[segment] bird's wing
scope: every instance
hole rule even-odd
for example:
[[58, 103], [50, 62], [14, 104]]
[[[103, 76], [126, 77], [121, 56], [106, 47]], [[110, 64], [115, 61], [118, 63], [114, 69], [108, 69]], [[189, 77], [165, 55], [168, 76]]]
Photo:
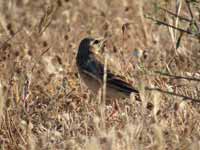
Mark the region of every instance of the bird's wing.
[[[110, 68], [108, 68], [107, 71], [107, 80], [106, 82], [107, 86], [115, 89], [122, 92], [129, 94], [133, 92], [135, 93], [139, 93], [139, 91], [134, 88], [128, 83], [123, 80], [122, 79], [120, 76], [118, 76], [111, 72]], [[93, 54], [92, 56], [91, 54], [90, 59], [87, 60], [87, 64], [86, 62], [82, 67], [82, 70], [90, 76], [95, 79], [102, 82], [103, 83], [104, 70], [104, 66], [102, 62], [95, 58]]]
[[129, 94], [133, 92], [135, 93], [139, 93], [139, 91], [131, 86], [130, 84], [124, 81], [118, 76], [115, 75], [108, 71], [107, 72], [107, 86], [109, 86], [116, 89], [117, 90], [122, 91], [120, 92], [124, 92], [128, 94]]

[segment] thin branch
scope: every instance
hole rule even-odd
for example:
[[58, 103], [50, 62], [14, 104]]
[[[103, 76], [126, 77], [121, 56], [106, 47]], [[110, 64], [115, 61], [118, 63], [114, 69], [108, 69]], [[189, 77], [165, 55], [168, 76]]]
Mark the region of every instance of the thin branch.
[[190, 1], [186, 0], [185, 1], [190, 14], [192, 20], [191, 23], [191, 24], [195, 23], [194, 24], [199, 32], [200, 32], [199, 26], [198, 25], [196, 21], [195, 19], [194, 21], [194, 16], [190, 5]]
[[49, 47], [39, 55], [38, 60], [37, 59], [33, 66], [31, 70], [31, 72], [33, 72], [35, 68], [37, 62], [38, 63], [39, 62], [41, 57], [46, 53], [49, 51], [50, 47]]
[[145, 15], [147, 16], [144, 16], [148, 19], [149, 19], [157, 23], [158, 24], [159, 24], [170, 27], [179, 31], [182, 32], [192, 35], [198, 37], [200, 37], [200, 33], [195, 33], [184, 29], [180, 28], [174, 26], [164, 22], [160, 20], [154, 19], [153, 17]]
[[[193, 18], [192, 19], [186, 18], [182, 16], [176, 14], [166, 9], [159, 6], [158, 7], [159, 9], [169, 14], [170, 15], [171, 15], [180, 19], [181, 20], [186, 21], [191, 23], [192, 22], [194, 21], [192, 20]], [[195, 26], [199, 29], [198, 25], [200, 25], [200, 24], [195, 21]], [[193, 15], [192, 14], [192, 16], [193, 16]]]
[[38, 25], [39, 30], [39, 34], [42, 35], [45, 31], [51, 24], [53, 20], [53, 18], [57, 9], [57, 5], [56, 7], [52, 6], [49, 6], [44, 15], [41, 19]]
[[166, 9], [159, 6], [158, 7], [158, 8], [171, 15], [180, 19], [181, 20], [188, 21], [186, 22], [191, 22], [192, 20], [178, 15]]
[[186, 32], [185, 33], [194, 35], [195, 34], [191, 32], [180, 28], [174, 26], [164, 22], [160, 20], [154, 19], [154, 18], [149, 16], [145, 16], [146, 18], [156, 22], [158, 24], [164, 25], [172, 28], [178, 30], [182, 32]]
[[166, 94], [179, 97], [182, 98], [184, 99], [182, 100], [191, 100], [189, 101], [200, 103], [200, 99], [197, 99], [187, 96], [172, 92], [162, 90], [162, 89], [157, 88], [153, 88], [145, 87], [145, 90], [152, 91], [156, 91]]
[[12, 36], [3, 42], [3, 43], [0, 47], [0, 49], [2, 49], [6, 43], [7, 43], [13, 39], [18, 33], [22, 31], [23, 27], [23, 25], [12, 35], [14, 36]]
[[164, 73], [159, 71], [155, 71], [154, 73], [159, 74], [163, 76], [167, 76], [175, 79], [183, 79], [187, 80], [200, 82], [200, 79], [192, 77], [185, 77], [181, 76], [171, 75], [167, 73]]
[[194, 15], [193, 14], [190, 6], [190, 2], [187, 0], [185, 0], [186, 4], [190, 14], [192, 21], [194, 17]]

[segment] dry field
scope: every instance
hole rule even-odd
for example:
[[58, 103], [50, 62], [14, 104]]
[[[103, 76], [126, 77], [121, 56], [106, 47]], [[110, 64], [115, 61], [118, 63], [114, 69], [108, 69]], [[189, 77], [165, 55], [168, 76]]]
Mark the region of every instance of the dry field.
[[[0, 150], [18, 149], [37, 150], [55, 149], [78, 150], [82, 149], [89, 150], [164, 150], [178, 149], [185, 150], [200, 150], [200, 43], [197, 37], [184, 33], [177, 48], [177, 42], [181, 32], [157, 23], [145, 17], [147, 15], [185, 29], [189, 28], [189, 23], [172, 16], [157, 7], [160, 6], [187, 18], [192, 18], [184, 0], [65, 0], [0, 0]], [[136, 102], [133, 97], [126, 99], [118, 99], [119, 111], [111, 117], [111, 104], [104, 105], [101, 98], [91, 93], [80, 80], [75, 63], [75, 58], [80, 40], [87, 36], [96, 37], [109, 37], [105, 53], [108, 53], [117, 73], [125, 78], [137, 88], [141, 94], [142, 102]], [[192, 11], [196, 21], [200, 23], [200, 2], [193, 0], [195, 4], [191, 4]], [[150, 102], [154, 107], [147, 106]]]

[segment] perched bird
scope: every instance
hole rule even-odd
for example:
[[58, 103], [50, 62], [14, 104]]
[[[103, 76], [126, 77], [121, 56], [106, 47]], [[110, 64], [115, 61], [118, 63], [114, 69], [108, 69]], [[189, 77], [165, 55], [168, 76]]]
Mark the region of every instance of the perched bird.
[[[102, 86], [103, 86], [104, 82], [106, 82], [106, 93], [106, 97], [113, 98], [122, 98], [129, 97], [131, 93], [135, 93], [138, 97], [140, 92], [136, 89], [130, 84], [124, 81], [121, 77], [116, 75], [111, 72], [111, 68], [109, 68], [104, 72], [104, 64], [97, 59], [93, 50], [94, 49], [98, 46], [100, 49], [105, 41], [106, 40], [99, 40], [91, 38], [84, 38], [80, 43], [76, 59], [76, 63], [80, 76], [89, 89], [95, 93], [97, 93]], [[107, 75], [106, 81], [104, 80], [104, 73], [108, 74]], [[140, 98], [136, 98], [136, 100], [140, 100]]]

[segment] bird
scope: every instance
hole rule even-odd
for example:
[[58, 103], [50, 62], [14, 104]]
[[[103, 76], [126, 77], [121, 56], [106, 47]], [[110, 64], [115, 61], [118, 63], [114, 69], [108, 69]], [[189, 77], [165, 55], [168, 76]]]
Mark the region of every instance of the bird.
[[[135, 88], [129, 83], [123, 80], [123, 78], [113, 73], [112, 68], [107, 68], [107, 70], [104, 69], [105, 65], [96, 57], [94, 50], [96, 48], [102, 48], [103, 42], [104, 44], [106, 40], [102, 39], [101, 40], [90, 37], [86, 37], [80, 41], [76, 58], [76, 63], [80, 77], [88, 88], [91, 91], [96, 94], [97, 94], [99, 90], [103, 87], [104, 83], [105, 82], [106, 82], [106, 98], [125, 98], [130, 97], [130, 94], [133, 93], [137, 96], [136, 100], [141, 101], [139, 94], [139, 91]], [[107, 76], [106, 81], [104, 78], [104, 76], [105, 72]]]

